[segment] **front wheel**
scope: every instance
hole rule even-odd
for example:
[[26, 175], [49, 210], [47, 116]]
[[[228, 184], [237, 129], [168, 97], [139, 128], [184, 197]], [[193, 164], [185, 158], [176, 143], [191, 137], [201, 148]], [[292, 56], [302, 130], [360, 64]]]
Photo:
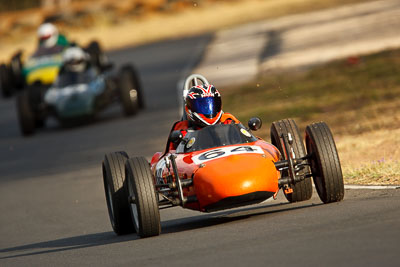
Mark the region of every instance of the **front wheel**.
[[22, 51], [18, 51], [12, 58], [10, 64], [10, 71], [12, 75], [13, 83], [14, 87], [18, 89], [23, 89], [25, 84], [24, 77], [22, 73], [23, 67], [22, 61], [21, 59], [22, 55]]
[[126, 163], [126, 173], [127, 181], [130, 203], [130, 207], [132, 218], [136, 231], [141, 238], [155, 236], [161, 234], [160, 215], [152, 176], [151, 174], [149, 165], [146, 159], [142, 157], [132, 157]]
[[11, 82], [8, 68], [5, 64], [1, 64], [0, 67], [0, 89], [3, 96], [5, 98], [12, 96], [13, 92]]
[[113, 153], [106, 154], [102, 165], [104, 187], [107, 206], [111, 224], [113, 229], [116, 234], [121, 235], [131, 233], [135, 231], [135, 229], [132, 223], [129, 207], [128, 198], [128, 192], [126, 187], [125, 172], [125, 163], [129, 156], [124, 152], [115, 152]]
[[119, 76], [119, 91], [120, 99], [123, 109], [125, 115], [128, 116], [134, 115], [140, 109], [144, 107], [142, 91], [140, 83], [139, 78], [133, 66], [127, 65], [121, 68]]
[[344, 196], [344, 183], [339, 158], [334, 140], [331, 132], [327, 124], [323, 122], [319, 122], [310, 125], [306, 127], [306, 142], [307, 152], [310, 157], [310, 165], [315, 186], [320, 199], [325, 203], [337, 202], [342, 200]]
[[16, 100], [18, 117], [20, 128], [21, 131], [24, 136], [32, 135], [34, 133], [36, 124], [35, 115], [31, 103], [28, 90], [24, 90], [18, 95]]
[[[293, 145], [292, 145], [294, 152], [296, 158], [300, 158], [305, 156], [305, 150], [304, 145], [302, 141], [301, 135], [295, 122], [293, 119], [286, 119], [274, 122], [273, 122], [271, 126], [271, 143], [278, 148], [284, 158], [285, 156], [285, 152], [283, 147], [280, 141], [280, 137], [282, 134], [287, 135], [289, 132], [292, 136], [293, 140]], [[291, 185], [293, 192], [291, 193], [285, 193], [285, 197], [289, 202], [293, 202], [304, 201], [310, 199], [312, 195], [312, 183], [310, 178], [303, 179], [304, 180]], [[287, 176], [289, 171], [285, 170], [281, 172], [283, 176]], [[305, 170], [301, 170], [299, 174], [304, 174]]]

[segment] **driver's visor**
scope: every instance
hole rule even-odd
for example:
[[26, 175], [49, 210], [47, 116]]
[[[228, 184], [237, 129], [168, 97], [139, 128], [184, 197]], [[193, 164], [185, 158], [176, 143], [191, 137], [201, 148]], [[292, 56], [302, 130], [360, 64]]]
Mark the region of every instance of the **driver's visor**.
[[48, 35], [44, 35], [40, 36], [39, 40], [40, 38], [40, 41], [44, 41], [48, 39], [53, 35], [49, 34], [46, 34]]
[[212, 118], [216, 116], [221, 109], [221, 98], [219, 97], [206, 97], [204, 98], [190, 99], [187, 104], [190, 110], [199, 114], [201, 114], [208, 118]]
[[66, 64], [74, 65], [78, 65], [83, 63], [86, 61], [83, 59], [75, 59], [68, 61]]

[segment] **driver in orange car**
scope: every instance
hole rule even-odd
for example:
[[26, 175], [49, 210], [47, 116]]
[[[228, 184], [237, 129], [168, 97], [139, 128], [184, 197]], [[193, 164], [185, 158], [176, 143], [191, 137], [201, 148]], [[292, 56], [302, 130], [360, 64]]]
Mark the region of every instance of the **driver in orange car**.
[[[186, 134], [188, 129], [197, 130], [207, 126], [219, 123], [225, 124], [238, 123], [241, 122], [231, 114], [222, 112], [222, 108], [221, 93], [212, 85], [196, 85], [189, 89], [185, 99], [185, 114], [187, 119], [176, 122], [172, 128], [171, 133], [174, 131], [180, 130], [183, 138]], [[177, 145], [173, 143], [169, 143], [169, 150], [175, 150]]]

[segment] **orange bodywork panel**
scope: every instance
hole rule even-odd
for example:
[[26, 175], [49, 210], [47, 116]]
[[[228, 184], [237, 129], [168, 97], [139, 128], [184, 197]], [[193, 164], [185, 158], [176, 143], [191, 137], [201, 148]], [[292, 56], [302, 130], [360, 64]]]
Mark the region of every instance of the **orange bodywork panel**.
[[152, 171], [155, 178], [155, 183], [168, 183], [168, 177], [171, 173], [171, 169], [168, 169], [164, 159], [174, 153], [179, 176], [182, 181], [186, 179], [193, 179], [193, 185], [183, 188], [183, 195], [186, 197], [196, 196], [197, 201], [184, 204], [184, 208], [202, 211], [213, 211], [256, 203], [260, 202], [272, 196], [279, 190], [278, 181], [280, 174], [273, 163], [278, 161], [280, 156], [278, 149], [274, 146], [262, 140], [258, 140], [254, 142], [242, 144], [217, 147], [189, 153], [178, 153], [174, 150], [170, 151], [163, 155], [159, 152], [154, 155], [151, 162]]
[[272, 160], [256, 154], [250, 154], [248, 155], [232, 155], [228, 157], [212, 161], [205, 163], [203, 168], [198, 169], [194, 176], [194, 184], [197, 198], [201, 207], [205, 207], [226, 198], [231, 197], [249, 194], [255, 192], [274, 192], [278, 191], [278, 173]]
[[[260, 154], [246, 153], [235, 155], [231, 155], [210, 160], [200, 164], [194, 164], [193, 159], [206, 152], [215, 149], [211, 149], [185, 154], [177, 154], [177, 161], [179, 176], [182, 177], [193, 178], [193, 186], [184, 190], [184, 195], [187, 197], [195, 194], [199, 202], [187, 204], [186, 208], [205, 211], [207, 206], [227, 198], [237, 197], [257, 192], [271, 192], [271, 196], [278, 191], [278, 181], [280, 174], [273, 163], [279, 160], [279, 152], [274, 146], [261, 140], [253, 143], [245, 144], [251, 146], [255, 145], [264, 151]], [[244, 144], [225, 147], [223, 149], [238, 148]]]

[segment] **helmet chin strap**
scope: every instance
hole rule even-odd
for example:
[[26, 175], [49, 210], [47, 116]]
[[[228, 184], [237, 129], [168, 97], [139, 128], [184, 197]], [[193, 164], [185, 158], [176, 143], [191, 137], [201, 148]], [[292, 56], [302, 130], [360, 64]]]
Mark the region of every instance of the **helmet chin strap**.
[[193, 115], [202, 122], [206, 125], [215, 125], [220, 119], [223, 113], [222, 109], [217, 119], [212, 123], [211, 124], [206, 121], [197, 114], [199, 113], [193, 112], [192, 113]]

